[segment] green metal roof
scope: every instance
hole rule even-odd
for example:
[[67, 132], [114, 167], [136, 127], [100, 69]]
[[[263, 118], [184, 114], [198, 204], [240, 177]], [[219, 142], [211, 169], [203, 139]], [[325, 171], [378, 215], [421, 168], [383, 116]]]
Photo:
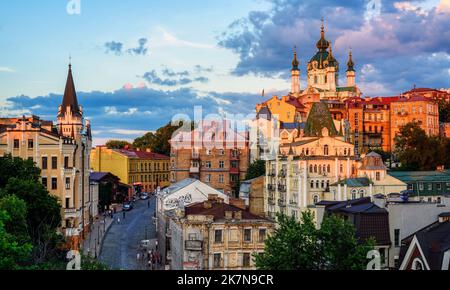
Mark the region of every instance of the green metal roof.
[[450, 170], [446, 170], [444, 171], [389, 171], [388, 174], [406, 183], [411, 182], [450, 182]]
[[367, 178], [348, 178], [350, 179], [345, 179], [332, 184], [330, 185], [332, 186], [336, 186], [340, 184], [341, 185], [345, 185], [345, 184], [350, 187], [366, 187], [370, 185], [371, 183], [371, 181]]
[[338, 87], [336, 88], [337, 92], [341, 92], [345, 91], [356, 92], [356, 88], [354, 87]]
[[322, 128], [328, 128], [329, 136], [333, 137], [338, 136], [338, 132], [336, 128], [331, 114], [328, 108], [327, 104], [321, 102], [319, 103], [314, 103], [309, 114], [304, 130], [305, 136], [312, 137], [322, 137]]

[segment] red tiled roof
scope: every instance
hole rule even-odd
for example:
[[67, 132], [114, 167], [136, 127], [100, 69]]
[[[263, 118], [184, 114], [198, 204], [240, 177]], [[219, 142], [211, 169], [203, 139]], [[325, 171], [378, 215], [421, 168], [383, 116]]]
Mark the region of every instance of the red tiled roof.
[[204, 206], [204, 202], [201, 203], [197, 203], [186, 207], [185, 212], [186, 216], [191, 215], [210, 215], [214, 216], [214, 221], [224, 219], [226, 211], [237, 212], [242, 212], [242, 220], [265, 220], [264, 218], [253, 214], [247, 211], [245, 211], [239, 208], [228, 204], [215, 202], [211, 202], [213, 206], [207, 210]]
[[168, 156], [156, 153], [143, 151], [132, 150], [116, 149], [115, 151], [130, 158], [148, 159], [157, 160], [162, 160], [169, 159], [169, 157]]
[[292, 105], [298, 109], [302, 109], [306, 108], [303, 104], [298, 101], [298, 99], [292, 96], [289, 96], [289, 100], [288, 98], [287, 103]]
[[404, 93], [405, 94], [413, 93], [424, 92], [428, 92], [430, 91], [434, 92], [445, 93], [445, 92], [440, 90], [429, 88], [417, 88], [413, 89], [409, 91]]
[[409, 98], [400, 98], [394, 102], [411, 102], [422, 101], [433, 102], [433, 100], [429, 98], [425, 97], [421, 95], [413, 95]]

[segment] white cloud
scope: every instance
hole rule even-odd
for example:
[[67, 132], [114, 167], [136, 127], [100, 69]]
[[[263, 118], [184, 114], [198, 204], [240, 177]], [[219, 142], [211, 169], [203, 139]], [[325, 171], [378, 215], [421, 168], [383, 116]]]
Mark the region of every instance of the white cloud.
[[121, 129], [114, 129], [107, 132], [120, 135], [144, 135], [149, 132], [144, 130], [139, 130]]
[[157, 28], [162, 34], [162, 42], [155, 42], [153, 46], [168, 46], [166, 45], [181, 47], [191, 47], [196, 48], [211, 49], [216, 47], [213, 45], [201, 43], [192, 42], [180, 39], [175, 36], [162, 27], [157, 27]]
[[104, 110], [107, 115], [127, 116], [131, 116], [134, 115], [139, 112], [137, 108], [129, 108], [127, 111], [123, 112], [119, 112], [116, 107], [112, 106], [106, 106], [108, 107], [104, 107]]
[[15, 72], [15, 70], [11, 68], [7, 67], [0, 66], [0, 72], [5, 72], [10, 73]]

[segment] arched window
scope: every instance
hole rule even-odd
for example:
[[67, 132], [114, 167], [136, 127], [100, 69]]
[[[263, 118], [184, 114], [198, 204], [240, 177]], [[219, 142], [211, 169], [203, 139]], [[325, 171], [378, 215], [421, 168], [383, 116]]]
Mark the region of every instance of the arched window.
[[356, 199], [356, 196], [358, 192], [356, 189], [354, 189], [351, 191], [352, 199], [352, 200]]
[[327, 169], [325, 163], [323, 166], [323, 173], [324, 173], [328, 172], [326, 171]]
[[321, 182], [321, 187], [324, 188], [325, 188], [325, 182], [323, 179]]
[[317, 179], [316, 184], [316, 188], [319, 188], [320, 184], [318, 183], [320, 183]]
[[344, 156], [348, 155], [347, 154], [347, 150], [348, 149], [344, 148]]
[[327, 168], [327, 172], [330, 173], [331, 173], [331, 165], [328, 165]]
[[315, 181], [311, 180], [311, 188], [314, 188], [314, 182]]
[[309, 149], [307, 147], [306, 152], [307, 157], [309, 154]]
[[319, 198], [316, 194], [313, 199], [314, 200], [314, 204], [317, 204], [319, 202]]
[[318, 167], [318, 173], [321, 174], [322, 174], [322, 167], [320, 164]]
[[324, 147], [324, 155], [327, 156], [329, 155], [329, 147], [330, 146], [326, 145]]
[[423, 263], [419, 258], [415, 258], [413, 261], [412, 266], [412, 270], [425, 270], [425, 268]]
[[309, 169], [310, 173], [313, 173], [313, 165], [310, 165], [310, 171]]
[[317, 169], [317, 165], [314, 165], [314, 172], [317, 173], [318, 167]]

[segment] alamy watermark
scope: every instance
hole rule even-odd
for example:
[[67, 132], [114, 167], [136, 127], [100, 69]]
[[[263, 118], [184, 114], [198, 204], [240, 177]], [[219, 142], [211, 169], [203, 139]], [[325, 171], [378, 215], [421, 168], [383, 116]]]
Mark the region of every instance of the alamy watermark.
[[81, 0], [68, 0], [67, 7], [66, 5], [66, 10], [69, 15], [77, 15], [81, 14]]

